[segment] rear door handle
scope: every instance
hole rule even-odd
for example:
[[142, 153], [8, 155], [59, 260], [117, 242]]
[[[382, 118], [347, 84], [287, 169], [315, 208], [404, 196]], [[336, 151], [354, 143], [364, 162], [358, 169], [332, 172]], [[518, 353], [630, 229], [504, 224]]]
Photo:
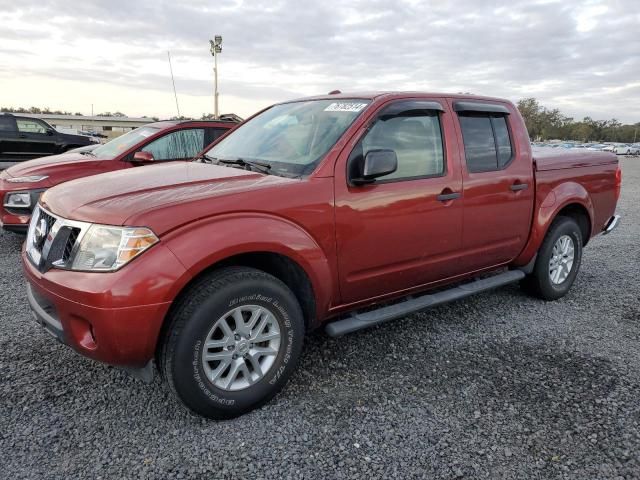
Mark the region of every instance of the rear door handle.
[[526, 183], [515, 183], [511, 185], [510, 189], [513, 191], [519, 191], [524, 190], [528, 188], [528, 184]]
[[439, 195], [436, 197], [438, 201], [444, 202], [457, 199], [460, 197], [460, 193], [456, 192], [451, 192], [453, 193], [443, 193]]

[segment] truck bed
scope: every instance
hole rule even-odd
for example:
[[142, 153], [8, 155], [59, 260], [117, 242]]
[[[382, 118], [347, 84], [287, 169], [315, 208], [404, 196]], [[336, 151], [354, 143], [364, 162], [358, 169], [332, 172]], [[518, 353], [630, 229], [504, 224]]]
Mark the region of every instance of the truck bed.
[[572, 149], [541, 147], [533, 147], [532, 152], [537, 171], [543, 171], [569, 169], [599, 165], [616, 164], [617, 160], [616, 155], [610, 152], [605, 152], [582, 149]]

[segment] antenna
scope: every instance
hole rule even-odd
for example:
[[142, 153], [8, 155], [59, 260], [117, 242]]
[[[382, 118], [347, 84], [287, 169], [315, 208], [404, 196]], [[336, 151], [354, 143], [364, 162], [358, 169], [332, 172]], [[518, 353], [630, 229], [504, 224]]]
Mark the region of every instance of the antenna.
[[167, 51], [170, 70], [174, 93], [178, 117], [182, 116], [180, 114], [178, 99], [176, 91], [175, 83], [174, 78], [171, 61], [170, 53], [171, 52]]

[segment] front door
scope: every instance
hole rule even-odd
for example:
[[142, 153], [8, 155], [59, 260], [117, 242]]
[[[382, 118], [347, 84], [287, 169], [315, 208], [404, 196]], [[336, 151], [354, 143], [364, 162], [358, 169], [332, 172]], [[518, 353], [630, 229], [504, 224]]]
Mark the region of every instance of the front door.
[[56, 135], [48, 125], [36, 119], [16, 117], [18, 136], [22, 144], [22, 155], [26, 158], [31, 158], [48, 155], [56, 153]]
[[[335, 178], [335, 210], [340, 284], [343, 303], [353, 303], [384, 294], [400, 291], [441, 279], [451, 274], [451, 259], [460, 251], [463, 209], [460, 196], [462, 187], [456, 143], [445, 141], [455, 136], [449, 110], [444, 102], [421, 100], [400, 100], [386, 104], [379, 110], [369, 128], [363, 132], [353, 148], [343, 151], [336, 165]], [[388, 149], [396, 152], [398, 167], [395, 172], [366, 185], [354, 185], [349, 179], [357, 176], [367, 152], [375, 149]]]

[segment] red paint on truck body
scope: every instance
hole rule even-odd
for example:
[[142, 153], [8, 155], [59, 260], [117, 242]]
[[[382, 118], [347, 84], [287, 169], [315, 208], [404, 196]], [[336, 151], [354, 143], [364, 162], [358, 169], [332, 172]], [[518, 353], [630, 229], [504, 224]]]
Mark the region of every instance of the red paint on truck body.
[[[78, 352], [108, 363], [138, 366], [153, 358], [158, 336], [171, 304], [185, 287], [201, 273], [241, 254], [268, 252], [286, 257], [302, 268], [311, 283], [316, 311], [311, 326], [318, 326], [343, 312], [449, 283], [502, 267], [526, 265], [534, 256], [554, 216], [566, 205], [579, 205], [588, 212], [592, 235], [597, 235], [615, 211], [617, 159], [611, 154], [595, 153], [580, 159], [532, 153], [523, 120], [511, 102], [483, 97], [417, 93], [386, 93], [382, 94], [332, 95], [320, 99], [365, 98], [372, 102], [338, 140], [310, 175], [297, 179], [269, 176], [261, 173], [199, 163], [174, 163], [143, 170], [117, 172], [108, 183], [89, 178], [56, 187], [42, 196], [41, 204], [56, 215], [75, 220], [150, 227], [161, 241], [115, 273], [85, 273], [53, 269], [40, 275], [23, 253], [23, 261], [29, 284], [58, 308], [63, 326], [70, 328], [77, 317], [95, 326], [96, 346], [89, 350], [73, 338], [67, 340]], [[346, 163], [350, 153], [381, 108], [402, 99], [421, 99], [438, 102], [443, 110], [440, 116], [445, 147], [446, 173], [442, 176], [353, 187], [346, 180]], [[506, 168], [496, 172], [474, 173], [467, 171], [463, 139], [453, 101], [458, 99], [495, 103], [507, 107], [514, 156]], [[459, 199], [442, 202], [435, 198], [443, 192], [460, 192]], [[526, 190], [512, 191], [512, 184], [528, 183]]]

